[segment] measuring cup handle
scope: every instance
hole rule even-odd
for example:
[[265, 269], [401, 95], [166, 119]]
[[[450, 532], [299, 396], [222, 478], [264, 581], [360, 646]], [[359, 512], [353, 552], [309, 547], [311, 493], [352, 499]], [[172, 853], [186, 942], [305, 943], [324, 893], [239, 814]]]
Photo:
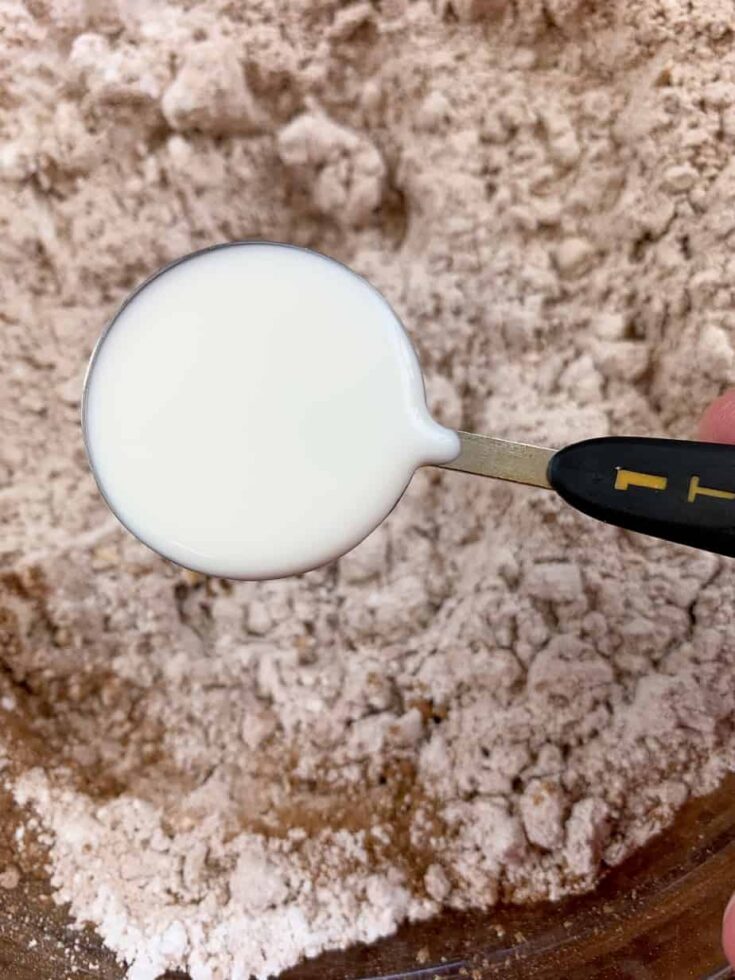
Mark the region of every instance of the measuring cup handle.
[[727, 556], [735, 556], [735, 446], [669, 439], [626, 437], [608, 437], [583, 441], [566, 447], [552, 455], [548, 469], [549, 482], [559, 495], [577, 509], [599, 520], [628, 529]]

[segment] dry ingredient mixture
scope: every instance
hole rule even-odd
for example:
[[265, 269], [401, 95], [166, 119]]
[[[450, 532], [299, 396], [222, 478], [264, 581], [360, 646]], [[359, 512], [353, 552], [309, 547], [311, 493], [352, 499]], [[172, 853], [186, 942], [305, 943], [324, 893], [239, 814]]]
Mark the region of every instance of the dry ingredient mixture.
[[666, 824], [690, 794], [706, 791], [735, 763], [735, 651], [731, 631], [735, 583], [728, 561], [595, 524], [546, 493], [438, 471], [421, 472], [390, 519], [351, 555], [301, 578], [254, 585], [206, 580], [168, 565], [127, 536], [108, 515], [84, 464], [78, 421], [81, 376], [92, 342], [120, 299], [155, 267], [193, 248], [224, 239], [264, 236], [313, 246], [346, 261], [373, 280], [403, 316], [419, 349], [435, 414], [447, 424], [552, 445], [608, 432], [689, 435], [707, 402], [734, 381], [735, 39], [727, 0], [373, 0], [274, 0], [155, 3], [132, 0], [4, 0], [0, 6], [0, 215], [0, 714], [6, 783], [43, 828], [56, 893], [144, 980], [177, 966], [198, 980], [265, 977], [319, 951], [385, 935], [407, 918], [581, 891]]

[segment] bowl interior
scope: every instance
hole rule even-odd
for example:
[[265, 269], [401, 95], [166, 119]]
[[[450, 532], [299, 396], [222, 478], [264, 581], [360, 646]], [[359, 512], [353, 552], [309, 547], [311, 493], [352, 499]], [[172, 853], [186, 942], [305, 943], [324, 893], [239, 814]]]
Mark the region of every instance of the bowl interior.
[[428, 922], [403, 927], [395, 935], [372, 945], [324, 955], [284, 974], [282, 980], [364, 980], [368, 978], [394, 978], [497, 977], [560, 980], [622, 980], [723, 977], [735, 975], [727, 971], [719, 940], [724, 907], [735, 888], [735, 775], [729, 775], [716, 792], [687, 803], [672, 826], [604, 878], [595, 892], [553, 904], [545, 903], [527, 907], [504, 906], [486, 914], [444, 914]]
[[[505, 906], [483, 914], [443, 914], [427, 922], [404, 926], [394, 935], [371, 945], [328, 953], [289, 970], [280, 980], [409, 980], [443, 980], [448, 977], [589, 980], [721, 980], [735, 975], [726, 968], [720, 946], [721, 914], [735, 886], [735, 775], [730, 775], [713, 794], [688, 802], [670, 828], [605, 877], [595, 892], [554, 904], [546, 903], [528, 907]], [[73, 963], [75, 977], [121, 980], [126, 973], [91, 931], [71, 929], [65, 910], [52, 903], [46, 875], [25, 868], [18, 888], [0, 895], [0, 976], [5, 980], [31, 980], [68, 975]], [[0, 799], [6, 819], [0, 822], [0, 863], [13, 862], [13, 805]], [[166, 974], [172, 980], [184, 974]]]

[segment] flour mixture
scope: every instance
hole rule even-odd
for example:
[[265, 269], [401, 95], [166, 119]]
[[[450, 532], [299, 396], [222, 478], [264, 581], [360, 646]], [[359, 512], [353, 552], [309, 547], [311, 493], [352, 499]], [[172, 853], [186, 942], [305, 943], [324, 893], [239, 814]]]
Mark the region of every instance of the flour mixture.
[[408, 325], [428, 377], [430, 409], [448, 426], [552, 446], [607, 433], [691, 436], [704, 405], [734, 381], [735, 44], [726, 0], [527, 0], [388, 0], [339, 4], [326, 0], [179, 3], [7, 0], [0, 8], [0, 217], [3, 288], [0, 336], [0, 726], [6, 738], [4, 780], [42, 829], [56, 895], [95, 928], [139, 980], [177, 966], [196, 979], [266, 977], [322, 950], [374, 939], [442, 908], [488, 907], [581, 891], [670, 821], [689, 795], [709, 790], [735, 762], [734, 579], [729, 561], [598, 525], [546, 493], [439, 471], [418, 473], [400, 507], [355, 553], [301, 578], [258, 584], [206, 580], [163, 563], [119, 529], [98, 497], [84, 460], [78, 421], [82, 371], [100, 327], [126, 294], [156, 267], [190, 250], [224, 239], [263, 237], [312, 246], [345, 261], [374, 282]]

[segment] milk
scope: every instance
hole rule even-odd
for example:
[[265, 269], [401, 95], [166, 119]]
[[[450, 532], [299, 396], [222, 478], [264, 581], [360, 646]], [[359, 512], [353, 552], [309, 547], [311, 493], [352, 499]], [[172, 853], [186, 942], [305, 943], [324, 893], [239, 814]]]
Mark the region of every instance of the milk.
[[146, 545], [180, 565], [212, 575], [253, 579], [280, 577], [313, 568], [351, 549], [389, 514], [418, 465], [451, 461], [459, 452], [458, 435], [436, 423], [427, 411], [419, 362], [402, 325], [384, 298], [366, 281], [337, 262], [312, 251], [273, 243], [236, 243], [193, 254], [156, 274], [125, 303], [99, 341], [88, 370], [83, 409], [83, 426], [88, 455], [101, 492], [122, 523]]

